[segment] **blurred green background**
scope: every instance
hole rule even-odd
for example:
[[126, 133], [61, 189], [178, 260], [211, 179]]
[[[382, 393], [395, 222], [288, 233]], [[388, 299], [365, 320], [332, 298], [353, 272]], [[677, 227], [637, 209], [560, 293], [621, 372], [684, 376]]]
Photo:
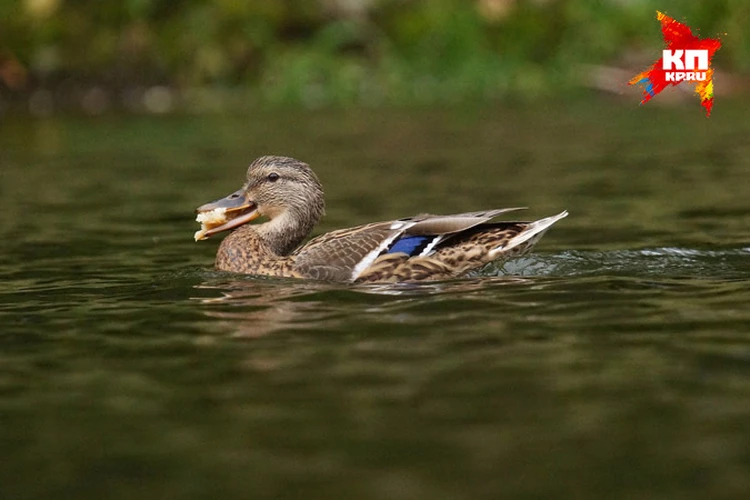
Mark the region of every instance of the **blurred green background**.
[[168, 111], [177, 108], [225, 110], [262, 104], [315, 106], [442, 104], [510, 99], [524, 100], [575, 92], [585, 88], [622, 94], [630, 77], [656, 59], [662, 44], [655, 10], [661, 10], [699, 31], [702, 36], [720, 36], [724, 45], [715, 58], [721, 81], [716, 94], [744, 92], [750, 63], [750, 36], [745, 29], [750, 13], [748, 0], [457, 0], [215, 0], [211, 1], [129, 0], [108, 3], [97, 0], [0, 0], [0, 103], [6, 108], [28, 104], [39, 115], [54, 109], [82, 110], [94, 114], [113, 109]]

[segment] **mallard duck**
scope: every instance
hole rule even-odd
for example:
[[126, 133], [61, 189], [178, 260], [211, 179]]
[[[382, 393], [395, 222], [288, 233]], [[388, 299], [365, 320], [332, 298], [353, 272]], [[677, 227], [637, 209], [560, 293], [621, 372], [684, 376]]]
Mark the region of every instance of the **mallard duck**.
[[[247, 179], [242, 188], [226, 197], [201, 206], [196, 211], [198, 220], [203, 226], [195, 235], [196, 242], [226, 230], [234, 229], [220, 244], [215, 265], [220, 270], [268, 276], [302, 278], [342, 282], [403, 282], [454, 278], [493, 262], [518, 256], [530, 250], [548, 228], [567, 215], [566, 210], [554, 216], [531, 222], [488, 222], [499, 215], [520, 208], [507, 208], [448, 215], [419, 215], [397, 220], [373, 223], [323, 234], [298, 247], [322, 217], [325, 209], [323, 187], [308, 164], [289, 157], [264, 156], [254, 161], [247, 170]], [[259, 224], [246, 224], [262, 215], [269, 221]]]

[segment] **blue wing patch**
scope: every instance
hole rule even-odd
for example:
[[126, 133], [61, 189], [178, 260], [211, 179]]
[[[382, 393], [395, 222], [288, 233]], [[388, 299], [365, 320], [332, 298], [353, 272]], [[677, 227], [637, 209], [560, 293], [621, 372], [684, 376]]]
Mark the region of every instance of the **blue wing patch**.
[[403, 252], [410, 256], [418, 255], [436, 236], [426, 236], [420, 235], [418, 236], [406, 236], [399, 239], [388, 249], [386, 253], [392, 253]]

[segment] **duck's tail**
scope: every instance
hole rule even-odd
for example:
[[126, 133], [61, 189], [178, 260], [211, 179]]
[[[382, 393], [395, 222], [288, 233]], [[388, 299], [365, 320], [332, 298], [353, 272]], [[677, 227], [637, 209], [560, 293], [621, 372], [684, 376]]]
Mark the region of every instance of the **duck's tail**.
[[514, 236], [504, 241], [499, 245], [489, 250], [488, 255], [490, 261], [502, 258], [506, 258], [523, 254], [532, 248], [541, 238], [546, 231], [555, 223], [568, 215], [568, 211], [564, 211], [559, 214], [532, 222], [526, 223], [526, 227]]

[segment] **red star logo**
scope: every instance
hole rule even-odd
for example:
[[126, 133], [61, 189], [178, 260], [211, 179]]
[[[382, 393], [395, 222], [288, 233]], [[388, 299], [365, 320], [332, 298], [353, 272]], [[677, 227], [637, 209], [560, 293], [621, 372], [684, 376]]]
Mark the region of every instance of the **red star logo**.
[[[710, 65], [712, 57], [721, 46], [720, 39], [701, 38], [694, 35], [689, 27], [662, 13], [657, 10], [657, 18], [661, 24], [661, 30], [667, 49], [671, 52], [667, 58], [667, 65], [669, 69], [665, 69], [664, 57], [658, 59], [651, 68], [637, 75], [629, 81], [630, 85], [640, 84], [644, 87], [642, 104], [646, 103], [669, 85], [677, 85], [684, 82], [696, 84], [695, 92], [699, 94], [702, 106], [706, 109], [706, 113], [709, 117], [713, 104], [713, 70]], [[699, 68], [694, 72], [696, 59], [705, 63], [705, 68]], [[684, 57], [685, 64], [683, 65], [680, 57]], [[669, 68], [676, 63], [677, 68]]]

